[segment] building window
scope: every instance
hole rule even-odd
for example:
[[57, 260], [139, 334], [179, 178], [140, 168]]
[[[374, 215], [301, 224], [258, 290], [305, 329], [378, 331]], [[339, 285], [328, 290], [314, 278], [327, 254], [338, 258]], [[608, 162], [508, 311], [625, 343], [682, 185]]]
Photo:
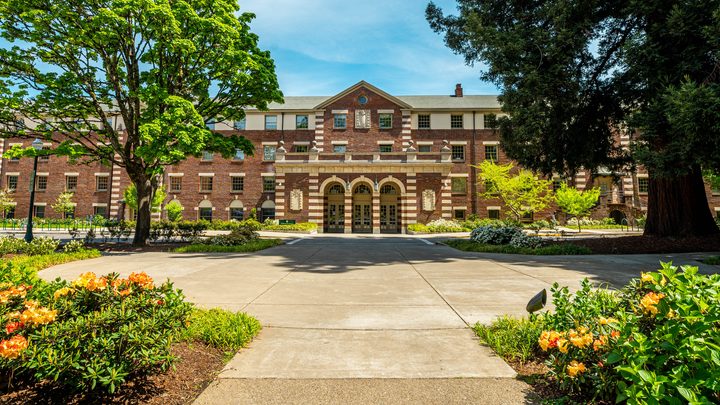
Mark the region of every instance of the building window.
[[66, 188], [65, 186], [66, 191], [70, 191], [73, 192], [77, 190], [78, 176], [66, 176]]
[[244, 218], [244, 209], [242, 208], [230, 208], [230, 218], [231, 220], [235, 220], [242, 221]]
[[420, 114], [422, 115], [418, 115], [418, 128], [421, 129], [430, 129], [431, 127], [431, 122], [430, 115], [428, 114]]
[[295, 152], [300, 153], [308, 153], [308, 145], [295, 145], [294, 148], [295, 148]]
[[638, 192], [640, 193], [647, 194], [649, 189], [649, 179], [647, 178], [638, 178]]
[[246, 118], [242, 118], [244, 119], [234, 121], [233, 126], [235, 130], [245, 130], [246, 128]]
[[452, 145], [452, 154], [451, 156], [453, 161], [464, 161], [465, 159], [465, 149], [464, 145]]
[[309, 120], [308, 119], [308, 115], [296, 115], [296, 129], [308, 129], [308, 124]]
[[14, 219], [15, 217], [15, 208], [16, 207], [12, 206], [5, 212], [5, 219]]
[[105, 206], [96, 206], [93, 208], [93, 212], [94, 216], [102, 216], [103, 218], [107, 218], [107, 207]]
[[463, 115], [451, 115], [451, 128], [454, 129], [462, 129], [464, 126], [463, 119]]
[[271, 176], [264, 176], [263, 179], [263, 192], [274, 192], [275, 190], [275, 178]]
[[213, 177], [211, 176], [201, 176], [200, 179], [200, 192], [212, 192], [213, 188]]
[[109, 176], [96, 176], [96, 191], [100, 192], [107, 191], [108, 189], [108, 184]]
[[206, 162], [214, 161], [213, 160], [213, 153], [208, 151], [202, 151], [202, 154], [201, 161]]
[[464, 209], [455, 209], [454, 211], [453, 209], [454, 216], [453, 214], [454, 219], [459, 220], [465, 220], [466, 215], [466, 210]]
[[552, 187], [553, 191], [557, 191], [561, 189], [564, 183], [562, 180], [558, 179], [553, 179], [552, 182]]
[[379, 152], [383, 153], [387, 153], [392, 152], [392, 145], [379, 145]]
[[36, 181], [36, 190], [39, 191], [45, 191], [47, 190], [48, 178], [47, 176], [37, 176]]
[[241, 149], [236, 149], [233, 158], [233, 160], [238, 161], [243, 161], [245, 158], [245, 152]]
[[13, 191], [17, 190], [18, 180], [18, 176], [16, 175], [8, 175], [7, 178], [7, 188], [9, 191]]
[[37, 218], [44, 218], [45, 216], [45, 206], [43, 205], [36, 205], [34, 208], [34, 212], [33, 216]]
[[418, 147], [418, 151], [420, 152], [427, 153], [431, 152], [432, 145], [419, 145]]
[[212, 221], [212, 207], [203, 207], [199, 208], [199, 219], [201, 220]]
[[276, 130], [277, 128], [277, 115], [265, 115], [265, 130]]
[[486, 145], [485, 148], [485, 160], [494, 162], [498, 162], [498, 150], [497, 145]]
[[333, 145], [333, 153], [346, 153], [347, 149], [347, 145]]
[[207, 129], [211, 130], [215, 130], [216, 119], [211, 119], [207, 121], [206, 125]]
[[465, 194], [467, 191], [467, 178], [463, 177], [453, 177], [451, 180], [451, 192], [455, 194]]
[[488, 218], [491, 219], [499, 220], [500, 218], [500, 210], [496, 209], [489, 209], [488, 212]]
[[382, 113], [380, 114], [379, 115], [379, 128], [382, 129], [391, 129], [392, 127], [392, 122], [393, 114], [389, 113]]
[[244, 190], [244, 178], [240, 176], [235, 176], [231, 177], [231, 188], [232, 192], [243, 192]]
[[276, 150], [276, 146], [265, 145], [263, 148], [263, 160], [266, 161], [273, 161], [275, 160]]
[[[38, 161], [41, 162], [48, 162], [50, 158], [50, 155], [48, 154], [44, 155], [42, 155], [38, 157]], [[49, 146], [43, 146], [42, 149], [43, 150], [47, 151], [51, 149], [50, 148]]]
[[178, 176], [173, 176], [169, 178], [170, 186], [170, 191], [173, 192], [181, 192], [182, 190], [182, 177]]
[[334, 114], [334, 128], [337, 129], [346, 129], [347, 123], [347, 114], [342, 113], [344, 114]]

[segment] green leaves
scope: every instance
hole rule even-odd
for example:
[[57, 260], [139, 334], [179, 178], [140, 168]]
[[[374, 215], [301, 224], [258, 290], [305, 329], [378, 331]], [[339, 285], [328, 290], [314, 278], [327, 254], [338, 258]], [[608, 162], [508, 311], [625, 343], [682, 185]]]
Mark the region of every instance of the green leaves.
[[499, 198], [516, 220], [520, 220], [524, 214], [542, 211], [552, 200], [551, 181], [539, 179], [534, 173], [526, 169], [522, 169], [512, 175], [513, 164], [500, 165], [490, 161], [484, 161], [475, 167], [479, 169], [479, 177], [484, 183], [486, 191], [480, 195], [487, 199]]
[[578, 217], [578, 227], [580, 230], [580, 222], [579, 217], [588, 215], [591, 209], [598, 204], [598, 200], [601, 190], [597, 188], [581, 191], [573, 187], [568, 187], [564, 182], [560, 189], [555, 191], [555, 201], [560, 209], [564, 212], [572, 216]]

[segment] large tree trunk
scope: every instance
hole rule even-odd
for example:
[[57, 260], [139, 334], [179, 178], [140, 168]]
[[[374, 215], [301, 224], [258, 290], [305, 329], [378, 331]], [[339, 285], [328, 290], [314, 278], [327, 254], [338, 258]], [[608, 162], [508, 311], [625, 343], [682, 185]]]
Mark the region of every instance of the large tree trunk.
[[716, 234], [720, 232], [713, 218], [709, 208], [701, 171], [699, 167], [695, 167], [691, 173], [683, 176], [668, 178], [649, 178], [647, 222], [645, 226], [644, 235], [681, 237], [692, 236], [704, 236]]
[[133, 245], [138, 246], [145, 246], [149, 237], [151, 218], [151, 203], [153, 195], [153, 186], [151, 180], [145, 176], [139, 176], [135, 182], [137, 193], [137, 218], [135, 232], [133, 241]]

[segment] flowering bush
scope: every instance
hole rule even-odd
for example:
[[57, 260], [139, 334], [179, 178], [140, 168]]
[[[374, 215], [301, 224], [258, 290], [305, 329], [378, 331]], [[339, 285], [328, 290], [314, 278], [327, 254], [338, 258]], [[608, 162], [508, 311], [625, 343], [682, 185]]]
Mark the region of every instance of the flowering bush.
[[42, 237], [33, 239], [30, 243], [25, 242], [25, 240], [11, 236], [6, 237], [0, 237], [0, 256], [12, 254], [43, 255], [53, 253], [57, 248], [59, 244], [59, 241], [51, 238]]
[[70, 284], [60, 282], [45, 285], [53, 288], [53, 294], [46, 295], [43, 303], [27, 299], [35, 288], [28, 285], [5, 285], [0, 291], [0, 321], [5, 326], [0, 333], [0, 369], [12, 369], [25, 372], [39, 380], [51, 380], [77, 390], [103, 389], [113, 392], [130, 376], [166, 370], [171, 366], [170, 344], [185, 327], [190, 313], [190, 305], [183, 301], [183, 295], [168, 282], [157, 287], [146, 273], [134, 273], [124, 280], [116, 274], [99, 277], [92, 273], [85, 273]]
[[519, 227], [511, 226], [494, 226], [482, 226], [472, 231], [470, 238], [472, 240], [479, 243], [495, 245], [502, 245], [509, 244], [510, 242], [515, 236], [523, 233]]
[[535, 236], [528, 235], [522, 232], [521, 232], [514, 235], [510, 241], [508, 245], [519, 248], [529, 248], [534, 249], [542, 246], [543, 242], [542, 238]]
[[441, 219], [437, 219], [426, 224], [427, 228], [430, 233], [463, 232], [466, 230], [459, 222], [452, 220]]
[[81, 251], [85, 248], [85, 244], [80, 240], [71, 240], [63, 246], [63, 252], [68, 253], [72, 253]]
[[678, 403], [717, 403], [720, 398], [720, 275], [699, 275], [696, 267], [685, 266], [680, 269], [665, 262], [659, 272], [643, 273], [640, 280], [634, 280], [617, 296], [604, 292], [592, 292], [587, 281], [572, 299], [565, 288], [553, 287], [553, 301], [557, 312], [545, 316], [547, 328], [541, 335], [538, 341], [540, 348], [548, 353], [548, 366], [563, 388], [579, 397], [633, 403], [659, 402]]
[[204, 240], [203, 243], [208, 244], [222, 246], [237, 246], [242, 245], [259, 238], [259, 234], [250, 227], [243, 226], [234, 229], [228, 234], [211, 237]]

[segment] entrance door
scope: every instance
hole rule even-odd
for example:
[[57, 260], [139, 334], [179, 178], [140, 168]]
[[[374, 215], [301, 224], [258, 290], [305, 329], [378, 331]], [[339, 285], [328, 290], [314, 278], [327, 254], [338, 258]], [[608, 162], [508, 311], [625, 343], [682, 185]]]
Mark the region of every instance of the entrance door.
[[385, 184], [380, 191], [380, 229], [381, 233], [399, 233], [400, 225], [398, 218], [399, 214], [398, 203], [398, 195], [397, 190], [392, 184]]
[[353, 195], [352, 230], [355, 233], [372, 233], [372, 195], [370, 189], [367, 185], [361, 184], [355, 188]]
[[328, 233], [343, 233], [344, 229], [345, 221], [344, 217], [345, 213], [344, 196], [344, 186], [337, 184], [333, 184], [328, 190], [326, 200], [326, 204], [324, 220], [324, 231]]

